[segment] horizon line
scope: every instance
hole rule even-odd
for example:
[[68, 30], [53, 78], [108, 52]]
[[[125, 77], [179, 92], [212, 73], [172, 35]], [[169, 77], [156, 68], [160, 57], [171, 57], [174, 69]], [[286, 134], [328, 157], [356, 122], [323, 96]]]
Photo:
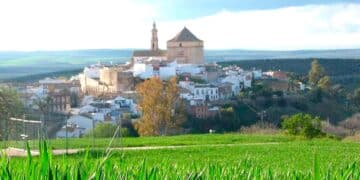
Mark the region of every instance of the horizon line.
[[[337, 48], [317, 49], [287, 49], [281, 50], [273, 49], [252, 49], [232, 48], [219, 48], [215, 49], [215, 48], [208, 49], [204, 49], [204, 51], [254, 51], [273, 52], [287, 52], [306, 51], [328, 51], [347, 50], [360, 50], [360, 46], [359, 48]], [[48, 50], [44, 49], [34, 50], [0, 50], [0, 53], [11, 52], [21, 52], [26, 53], [43, 52], [47, 52], [76, 51], [96, 51], [105, 50], [103, 51], [110, 50], [119, 50], [126, 51], [143, 50], [147, 50], [147, 48], [86, 48], [82, 49], [68, 49]], [[164, 49], [159, 49], [162, 50]]]

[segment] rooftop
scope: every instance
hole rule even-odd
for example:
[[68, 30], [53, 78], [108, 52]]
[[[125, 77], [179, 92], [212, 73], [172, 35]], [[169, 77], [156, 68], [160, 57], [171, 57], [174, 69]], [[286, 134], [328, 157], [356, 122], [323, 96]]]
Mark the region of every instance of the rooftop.
[[153, 50], [134, 50], [133, 55], [133, 57], [153, 57], [166, 56], [167, 51], [165, 50], [151, 51]]
[[182, 42], [187, 41], [185, 42], [194, 41], [202, 41], [199, 39], [191, 32], [185, 27], [184, 27], [182, 31], [177, 34], [173, 39], [169, 40], [169, 42]]

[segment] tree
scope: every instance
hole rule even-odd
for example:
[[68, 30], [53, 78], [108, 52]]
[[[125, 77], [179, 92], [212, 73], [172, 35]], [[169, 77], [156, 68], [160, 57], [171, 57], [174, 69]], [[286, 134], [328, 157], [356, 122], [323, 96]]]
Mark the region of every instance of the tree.
[[311, 89], [308, 94], [307, 96], [310, 101], [314, 103], [321, 103], [323, 99], [323, 92], [320, 88], [316, 87], [312, 89]]
[[296, 87], [296, 83], [297, 83], [299, 78], [298, 75], [294, 74], [296, 73], [291, 72], [287, 73], [287, 74], [289, 78], [287, 91], [293, 91], [297, 88], [294, 87]]
[[282, 124], [282, 128], [287, 130], [289, 134], [296, 135], [302, 135], [308, 138], [312, 138], [321, 136], [323, 134], [321, 130], [321, 121], [319, 117], [314, 117], [309, 114], [308, 114], [299, 113], [292, 116], [284, 118]]
[[352, 104], [353, 104], [356, 109], [357, 109], [359, 108], [360, 110], [360, 88], [358, 88], [355, 90], [354, 91], [352, 95], [350, 95], [350, 100]]
[[176, 84], [176, 78], [172, 78], [169, 82], [164, 84], [159, 78], [154, 77], [138, 85], [136, 88], [140, 98], [139, 101], [139, 105], [141, 109], [142, 115], [139, 122], [135, 125], [140, 135], [167, 135], [171, 130], [173, 131], [180, 127], [183, 122], [185, 118], [183, 111], [183, 105], [180, 100], [178, 88]]
[[0, 139], [4, 139], [7, 140], [8, 138], [10, 128], [9, 125], [9, 121], [10, 117], [12, 117], [17, 116], [21, 114], [23, 110], [23, 105], [21, 101], [18, 93], [14, 90], [10, 88], [4, 87], [0, 87]]
[[80, 103], [79, 97], [77, 93], [73, 92], [71, 92], [70, 95], [71, 103], [71, 107], [78, 107]]
[[342, 121], [338, 124], [341, 124], [339, 125], [345, 128], [350, 130], [351, 134], [352, 135], [353, 135], [358, 131], [360, 130], [360, 113], [356, 113], [358, 114], [354, 114], [352, 117], [345, 119], [347, 120]]
[[40, 118], [41, 124], [42, 127], [41, 127], [44, 134], [42, 135], [46, 135], [47, 129], [46, 125], [47, 127], [46, 119], [49, 119], [49, 116], [52, 109], [51, 105], [53, 104], [53, 99], [49, 96], [45, 96], [47, 97], [37, 97], [37, 99], [34, 99], [33, 104], [33, 106], [39, 110], [41, 114]]
[[331, 87], [331, 82], [329, 76], [325, 76], [321, 78], [318, 82], [318, 87], [324, 91], [329, 92]]
[[323, 67], [321, 66], [317, 60], [313, 60], [311, 64], [311, 68], [308, 75], [309, 76], [309, 80], [312, 85], [316, 86], [322, 77], [323, 78], [325, 75], [325, 71]]

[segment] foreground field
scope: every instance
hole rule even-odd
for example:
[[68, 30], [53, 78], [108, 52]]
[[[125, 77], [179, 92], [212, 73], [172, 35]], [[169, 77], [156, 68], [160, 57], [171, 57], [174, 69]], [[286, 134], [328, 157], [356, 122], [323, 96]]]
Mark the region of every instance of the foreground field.
[[[101, 150], [80, 153], [73, 155], [52, 157], [43, 151], [40, 157], [29, 158], [25, 161], [32, 163], [24, 163], [25, 158], [11, 158], [8, 165], [4, 160], [0, 165], [0, 177], [5, 177], [9, 174], [17, 178], [26, 177], [29, 173], [36, 179], [45, 175], [59, 178], [72, 177], [69, 179], [86, 179], [92, 176], [102, 179], [132, 178], [137, 179], [197, 179], [201, 178], [220, 179], [224, 178], [243, 179], [267, 179], [271, 178], [280, 179], [296, 178], [307, 179], [329, 178], [334, 179], [360, 179], [360, 144], [327, 139], [308, 140], [298, 139], [281, 135], [272, 136], [258, 135], [245, 135], [229, 134], [227, 135], [205, 135], [164, 137], [154, 138], [135, 140], [126, 140], [130, 142], [141, 141], [138, 145], [146, 146], [159, 143], [165, 139], [168, 144], [176, 145], [180, 140], [187, 139], [184, 144], [193, 145], [188, 147], [163, 149], [128, 150], [114, 151], [107, 155]], [[212, 142], [219, 145], [213, 147]], [[150, 144], [151, 140], [158, 143]]]
[[[111, 147], [133, 147], [156, 146], [169, 146], [192, 145], [198, 145], [221, 144], [228, 144], [251, 143], [280, 142], [287, 142], [301, 139], [301, 138], [279, 134], [280, 135], [263, 135], [231, 134], [207, 134], [203, 135], [199, 134], [200, 135], [183, 135], [175, 136], [153, 137], [134, 137], [116, 138], [113, 142]], [[79, 148], [85, 148], [94, 147], [98, 149], [105, 149], [109, 144], [112, 138], [68, 138], [68, 147], [72, 149]], [[53, 149], [65, 149], [66, 145], [66, 139], [53, 139], [48, 141], [49, 146]], [[13, 147], [24, 148], [24, 141], [11, 141], [6, 145]], [[38, 149], [38, 140], [33, 141], [29, 141], [30, 149]]]

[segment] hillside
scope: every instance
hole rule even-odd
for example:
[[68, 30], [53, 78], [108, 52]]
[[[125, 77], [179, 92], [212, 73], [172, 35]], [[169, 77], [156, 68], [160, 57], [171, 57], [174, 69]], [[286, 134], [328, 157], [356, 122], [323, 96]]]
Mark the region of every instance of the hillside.
[[[94, 50], [82, 50], [60, 51], [45, 51], [23, 52], [0, 52], [0, 79], [7, 79], [35, 74], [39, 74], [60, 71], [69, 70], [77, 68], [81, 68], [86, 65], [99, 62], [114, 63], [124, 63], [130, 59], [133, 51], [132, 49], [96, 49]], [[260, 51], [238, 50], [205, 50], [205, 61], [210, 62], [238, 61], [251, 60], [278, 59], [283, 60], [305, 58], [315, 58], [360, 59], [360, 49], [349, 49], [347, 50], [321, 50], [285, 51]]]

